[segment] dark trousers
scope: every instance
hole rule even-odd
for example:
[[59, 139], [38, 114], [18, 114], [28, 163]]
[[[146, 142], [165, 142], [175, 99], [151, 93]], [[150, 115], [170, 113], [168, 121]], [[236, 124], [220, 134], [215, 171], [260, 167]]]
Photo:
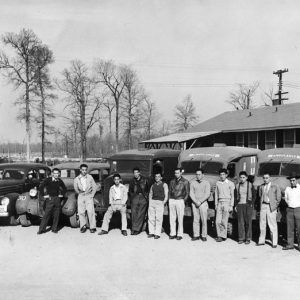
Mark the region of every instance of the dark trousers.
[[48, 224], [50, 218], [53, 216], [52, 231], [57, 231], [58, 225], [61, 209], [61, 201], [59, 197], [50, 197], [50, 198], [46, 200], [45, 206], [45, 213], [41, 221], [40, 228], [39, 226], [39, 231], [45, 231]]
[[252, 236], [252, 217], [253, 209], [250, 205], [246, 204], [238, 204], [237, 206], [238, 226], [238, 237], [239, 241], [250, 240], [251, 240]]
[[289, 246], [294, 246], [294, 235], [295, 225], [296, 225], [298, 244], [300, 247], [300, 207], [296, 208], [290, 208], [288, 207], [286, 211], [287, 213], [287, 241]]
[[144, 196], [139, 194], [134, 196], [131, 201], [131, 214], [132, 230], [140, 232], [142, 229], [143, 224], [145, 220], [145, 217], [147, 209], [148, 204], [147, 201], [144, 197]]

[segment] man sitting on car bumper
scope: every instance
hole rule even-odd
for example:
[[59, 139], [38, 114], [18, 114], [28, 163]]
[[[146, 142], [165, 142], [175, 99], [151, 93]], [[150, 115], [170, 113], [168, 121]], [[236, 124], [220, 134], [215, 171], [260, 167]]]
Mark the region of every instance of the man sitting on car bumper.
[[101, 233], [99, 231], [99, 235], [107, 234], [108, 232], [109, 224], [113, 214], [117, 211], [120, 211], [121, 215], [122, 226], [122, 230], [121, 233], [125, 236], [127, 236], [127, 223], [126, 208], [126, 204], [128, 197], [128, 193], [127, 189], [124, 185], [120, 183], [121, 177], [118, 173], [113, 175], [114, 185], [110, 188], [109, 195], [109, 202], [110, 206], [109, 206], [107, 211], [104, 216]]

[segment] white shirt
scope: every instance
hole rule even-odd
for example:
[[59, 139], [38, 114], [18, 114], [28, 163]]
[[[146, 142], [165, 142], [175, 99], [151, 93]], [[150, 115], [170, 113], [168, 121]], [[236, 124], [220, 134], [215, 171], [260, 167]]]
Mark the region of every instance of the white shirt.
[[121, 192], [120, 185], [118, 186], [114, 185], [115, 194], [115, 198], [116, 200], [120, 200], [121, 198]]
[[270, 202], [268, 195], [269, 190], [271, 185], [271, 182], [267, 183], [269, 184], [264, 184], [263, 191], [263, 196], [262, 194], [263, 199], [263, 202], [267, 203], [271, 203]]
[[82, 176], [81, 175], [80, 180], [82, 187], [82, 189], [85, 193], [87, 186], [87, 176]]
[[300, 185], [298, 184], [297, 183], [296, 188], [291, 188], [289, 185], [285, 190], [285, 200], [289, 208], [295, 208], [300, 207]]

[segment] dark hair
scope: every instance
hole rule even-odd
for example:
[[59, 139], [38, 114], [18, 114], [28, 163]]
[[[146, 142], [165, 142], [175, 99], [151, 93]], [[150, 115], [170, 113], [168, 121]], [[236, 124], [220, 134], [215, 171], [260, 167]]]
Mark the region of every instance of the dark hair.
[[241, 171], [240, 173], [239, 171], [239, 176], [243, 176], [243, 175], [247, 177], [248, 177], [248, 175], [246, 171]]
[[270, 172], [269, 171], [265, 171], [264, 170], [263, 175], [269, 175], [270, 177]]
[[178, 170], [181, 172], [182, 172], [182, 168], [180, 167], [176, 167], [174, 171], [174, 172]]
[[156, 172], [154, 172], [154, 176], [158, 175], [158, 174], [162, 176], [162, 172], [158, 171]]
[[84, 163], [80, 165], [80, 169], [84, 167], [87, 168], [88, 168], [87, 164], [84, 164]]
[[228, 175], [228, 170], [226, 168], [222, 168], [219, 170], [219, 174], [224, 173]]
[[60, 173], [60, 169], [56, 168], [54, 168], [53, 167], [52, 172], [57, 171]]
[[119, 173], [115, 173], [113, 176], [113, 180], [114, 179], [117, 177], [121, 179], [121, 177]]
[[197, 168], [196, 171], [196, 172], [200, 171], [203, 175], [204, 173], [204, 169], [202, 168]]
[[140, 171], [139, 167], [134, 167], [133, 169], [133, 173], [135, 171], [141, 172]]

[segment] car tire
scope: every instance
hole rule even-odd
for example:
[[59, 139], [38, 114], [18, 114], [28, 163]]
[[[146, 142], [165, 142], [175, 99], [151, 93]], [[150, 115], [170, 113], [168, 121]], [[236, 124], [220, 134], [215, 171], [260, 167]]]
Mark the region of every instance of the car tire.
[[28, 221], [26, 214], [23, 214], [19, 216], [19, 220], [22, 227], [27, 227], [31, 226], [31, 223], [29, 219]]
[[70, 226], [73, 228], [78, 228], [79, 226], [79, 219], [77, 213], [73, 214], [73, 215], [69, 217]]

